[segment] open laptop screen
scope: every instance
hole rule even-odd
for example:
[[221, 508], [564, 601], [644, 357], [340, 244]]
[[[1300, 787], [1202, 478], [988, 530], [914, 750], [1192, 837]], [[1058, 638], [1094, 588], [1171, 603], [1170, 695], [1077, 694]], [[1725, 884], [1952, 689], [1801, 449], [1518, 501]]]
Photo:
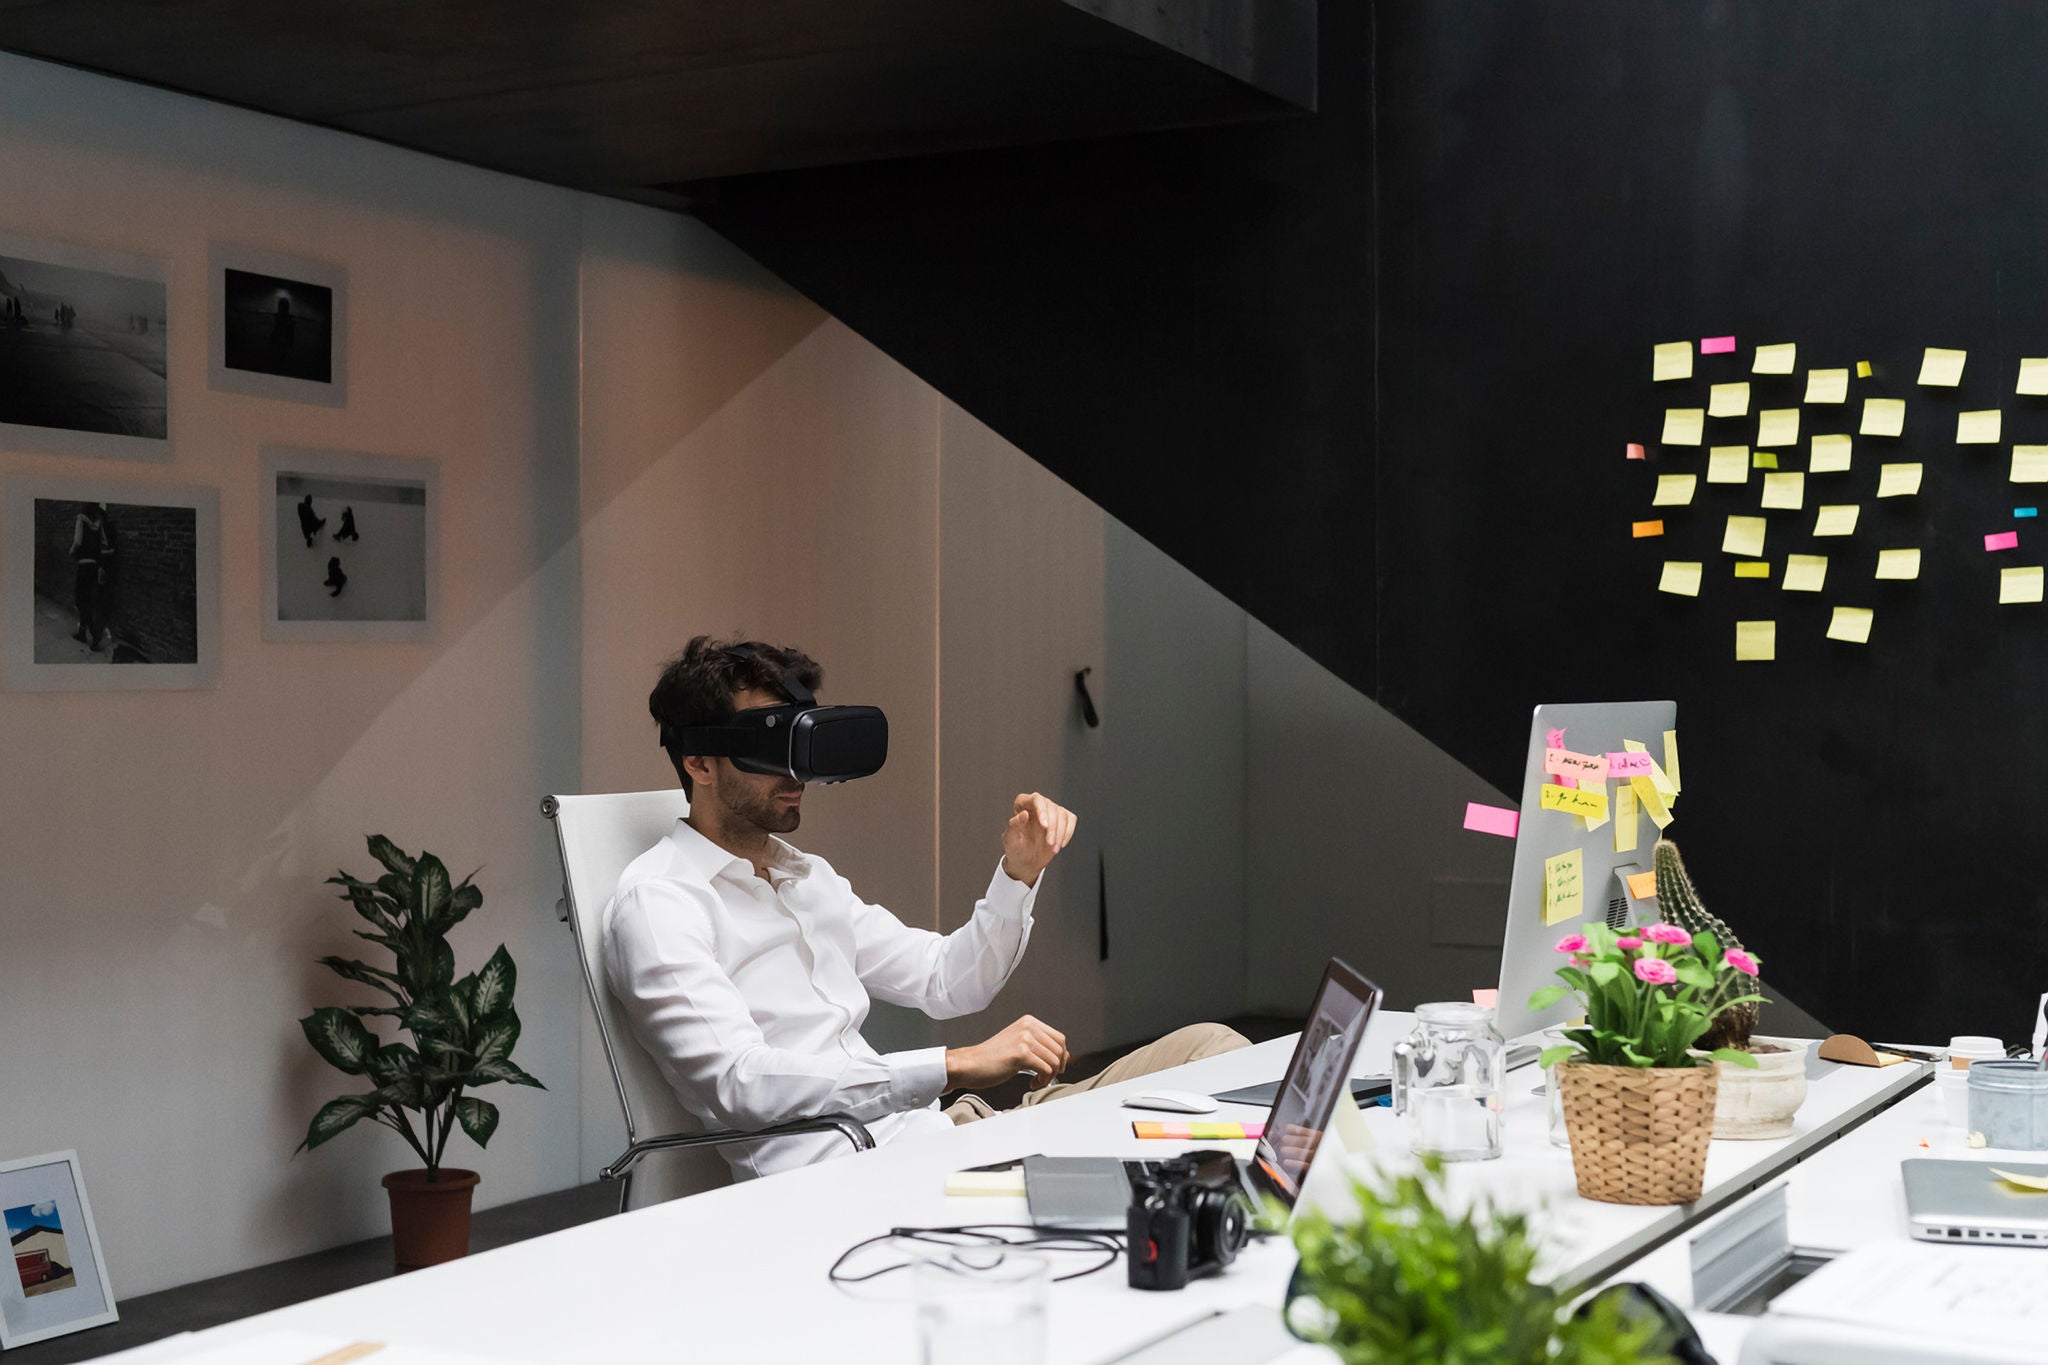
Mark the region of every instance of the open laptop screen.
[[1333, 958], [1329, 963], [1259, 1141], [1253, 1167], [1263, 1178], [1259, 1182], [1292, 1206], [1342, 1091], [1349, 1083], [1352, 1064], [1381, 995], [1379, 988], [1341, 961]]

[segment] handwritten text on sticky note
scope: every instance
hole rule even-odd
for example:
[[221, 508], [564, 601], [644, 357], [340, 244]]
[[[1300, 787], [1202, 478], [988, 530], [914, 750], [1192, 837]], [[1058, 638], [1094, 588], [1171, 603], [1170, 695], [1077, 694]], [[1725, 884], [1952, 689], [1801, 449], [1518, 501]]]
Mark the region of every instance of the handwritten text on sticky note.
[[1609, 775], [1609, 762], [1606, 755], [1587, 755], [1559, 748], [1546, 748], [1544, 769], [1546, 773], [1584, 780], [1602, 780]]
[[1583, 849], [1574, 849], [1545, 859], [1545, 897], [1544, 920], [1546, 924], [1555, 924], [1580, 916], [1584, 910]]
[[1540, 789], [1540, 808], [1580, 816], [1605, 818], [1608, 812], [1608, 802], [1605, 795], [1595, 790], [1569, 788], [1556, 784], [1544, 783]]

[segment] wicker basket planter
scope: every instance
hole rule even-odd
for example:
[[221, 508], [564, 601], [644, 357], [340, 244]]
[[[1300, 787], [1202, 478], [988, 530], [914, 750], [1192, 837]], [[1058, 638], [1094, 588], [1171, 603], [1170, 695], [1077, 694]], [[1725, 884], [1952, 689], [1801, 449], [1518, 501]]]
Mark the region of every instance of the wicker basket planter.
[[1637, 1068], [1570, 1062], [1556, 1068], [1578, 1190], [1582, 1198], [1637, 1206], [1687, 1203], [1699, 1198], [1714, 1119], [1719, 1078], [1715, 1066], [1680, 1068]]

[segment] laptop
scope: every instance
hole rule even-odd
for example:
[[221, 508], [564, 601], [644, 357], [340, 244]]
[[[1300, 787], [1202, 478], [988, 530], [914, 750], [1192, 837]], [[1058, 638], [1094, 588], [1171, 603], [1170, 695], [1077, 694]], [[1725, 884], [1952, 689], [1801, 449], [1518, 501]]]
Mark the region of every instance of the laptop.
[[[1920, 1241], [2048, 1247], [2048, 1194], [2018, 1189], [1998, 1177], [1987, 1162], [1920, 1158], [1901, 1163], [1910, 1235]], [[1999, 1168], [2023, 1175], [2048, 1178], [2048, 1165], [2000, 1163]]]
[[[1281, 1081], [1252, 1160], [1236, 1162], [1241, 1188], [1256, 1202], [1261, 1194], [1271, 1194], [1291, 1209], [1343, 1088], [1349, 1083], [1351, 1066], [1382, 994], [1379, 988], [1340, 960], [1332, 958], [1321, 980], [1304, 1028]], [[1158, 1163], [1105, 1157], [1031, 1157], [1022, 1163], [1031, 1222], [1040, 1228], [1122, 1232], [1131, 1202], [1131, 1179], [1148, 1174]]]

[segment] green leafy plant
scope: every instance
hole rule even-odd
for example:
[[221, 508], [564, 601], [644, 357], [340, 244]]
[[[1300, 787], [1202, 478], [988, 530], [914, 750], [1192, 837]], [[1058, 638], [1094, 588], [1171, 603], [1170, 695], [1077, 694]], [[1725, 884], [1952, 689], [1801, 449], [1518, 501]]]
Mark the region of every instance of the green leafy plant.
[[1545, 1068], [1579, 1054], [1593, 1064], [1645, 1068], [1686, 1068], [1716, 1060], [1753, 1068], [1758, 1064], [1749, 1052], [1725, 1047], [1696, 1056], [1691, 1051], [1722, 1014], [1762, 999], [1749, 989], [1759, 970], [1755, 959], [1740, 949], [1723, 950], [1711, 932], [1692, 933], [1668, 922], [1638, 926], [1621, 935], [1597, 922], [1557, 943], [1555, 951], [1568, 957], [1557, 973], [1562, 983], [1535, 992], [1529, 1007], [1543, 1010], [1574, 994], [1584, 1007], [1585, 1023], [1562, 1031], [1568, 1042], [1543, 1050], [1540, 1061]]
[[1652, 1324], [1625, 1321], [1611, 1300], [1594, 1300], [1583, 1314], [1571, 1314], [1568, 1294], [1532, 1279], [1538, 1255], [1526, 1215], [1478, 1203], [1453, 1216], [1443, 1205], [1441, 1164], [1427, 1159], [1418, 1171], [1381, 1177], [1379, 1185], [1353, 1180], [1359, 1217], [1339, 1225], [1318, 1212], [1304, 1211], [1296, 1220], [1292, 1234], [1300, 1259], [1299, 1284], [1315, 1302], [1307, 1311], [1291, 1305], [1288, 1319], [1303, 1335], [1332, 1347], [1346, 1365], [1639, 1365], [1668, 1361]]
[[[299, 1022], [308, 1040], [323, 1059], [347, 1075], [368, 1077], [374, 1089], [329, 1101], [315, 1114], [300, 1150], [318, 1147], [365, 1118], [398, 1132], [422, 1159], [431, 1179], [437, 1179], [449, 1141], [457, 1125], [482, 1148], [500, 1122], [497, 1107], [464, 1092], [494, 1081], [545, 1088], [510, 1059], [522, 1027], [512, 1003], [517, 969], [502, 943], [480, 970], [457, 980], [447, 933], [483, 903], [471, 877], [454, 885], [442, 860], [425, 851], [413, 858], [381, 834], [367, 839], [368, 851], [386, 870], [372, 883], [343, 872], [327, 880], [371, 927], [354, 933], [391, 951], [396, 961], [391, 971], [331, 955], [318, 960], [344, 979], [372, 987], [389, 999], [385, 1004], [319, 1008]], [[379, 1040], [364, 1020], [391, 1018], [413, 1043]], [[417, 1130], [407, 1114], [421, 1116]]]

